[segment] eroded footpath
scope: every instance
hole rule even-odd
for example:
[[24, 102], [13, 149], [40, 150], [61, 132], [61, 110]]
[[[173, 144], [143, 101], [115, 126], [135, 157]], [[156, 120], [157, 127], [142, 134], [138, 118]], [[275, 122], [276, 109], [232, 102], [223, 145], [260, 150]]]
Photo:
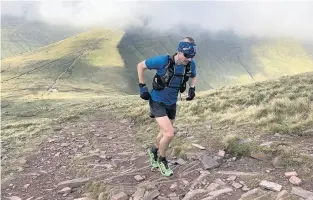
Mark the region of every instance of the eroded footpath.
[[143, 199], [148, 200], [156, 199], [163, 200], [208, 200], [212, 199], [243, 200], [257, 199], [262, 200], [288, 200], [313, 199], [313, 193], [312, 182], [304, 177], [295, 170], [287, 171], [282, 168], [275, 168], [272, 163], [246, 157], [238, 158], [225, 155], [223, 151], [215, 152], [210, 152], [200, 146], [195, 147], [195, 151], [187, 154], [187, 159], [172, 157], [170, 153], [168, 158], [175, 175], [171, 177], [163, 177], [159, 171], [151, 171], [146, 152], [137, 142], [133, 123], [127, 119], [117, 122], [106, 117], [95, 116], [81, 119], [76, 122], [61, 124], [50, 138], [42, 142], [33, 154], [19, 159], [20, 166], [18, 171], [13, 173], [13, 179], [2, 183], [2, 199], [21, 200], [43, 200], [62, 199], [70, 200], [77, 199], [82, 200], [99, 199], [126, 200], [130, 199], [135, 200]]

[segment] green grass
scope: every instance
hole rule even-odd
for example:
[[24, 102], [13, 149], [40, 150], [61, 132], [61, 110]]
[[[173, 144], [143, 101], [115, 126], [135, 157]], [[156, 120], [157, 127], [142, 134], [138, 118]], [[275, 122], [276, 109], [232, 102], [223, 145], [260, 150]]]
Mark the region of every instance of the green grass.
[[[106, 187], [103, 182], [99, 181], [94, 181], [87, 183], [83, 188], [85, 193], [86, 192], [90, 193], [90, 196], [87, 196], [93, 199], [104, 200], [110, 199], [109, 198], [109, 192], [108, 192]], [[105, 194], [101, 197], [103, 198], [99, 198], [100, 193], [101, 193]]]
[[[215, 101], [211, 110], [213, 113], [217, 110], [219, 111], [215, 116], [219, 121], [229, 123], [240, 125], [247, 124], [263, 128], [271, 132], [297, 133], [300, 134], [303, 128], [313, 123], [311, 92], [313, 88], [311, 83], [312, 79], [308, 75], [298, 79], [299, 80], [290, 81], [288, 85], [284, 85], [284, 83], [288, 77], [275, 81], [271, 81], [260, 87], [255, 87], [251, 86], [248, 91], [242, 89], [222, 101]], [[278, 88], [271, 88], [271, 84]], [[232, 93], [231, 89], [228, 94]]]
[[94, 29], [65, 39], [61, 41], [56, 42], [37, 49], [29, 53], [3, 59], [2, 62], [4, 66], [9, 66], [12, 68], [19, 67], [24, 67], [30, 64], [37, 64], [41, 61], [52, 60], [63, 58], [67, 56], [76, 52], [80, 52], [81, 53], [85, 52], [84, 57], [87, 61], [91, 62], [92, 65], [105, 67], [106, 66], [122, 66], [123, 64], [116, 48], [116, 47], [120, 40], [123, 35], [123, 32], [112, 31], [104, 29]]
[[249, 156], [252, 150], [252, 146], [250, 143], [246, 143], [240, 142], [244, 139], [237, 135], [229, 135], [222, 140], [223, 145], [223, 149], [224, 149], [229, 153], [234, 154], [237, 156]]
[[277, 77], [283, 75], [290, 75], [307, 72], [313, 70], [313, 60], [300, 44], [295, 41], [290, 40], [286, 39], [282, 39], [277, 41], [264, 43], [262, 45], [256, 46], [253, 50], [256, 56], [256, 60], [264, 71], [262, 75], [267, 76], [273, 77]]
[[[194, 101], [190, 102], [183, 101], [179, 103], [176, 126], [182, 126], [189, 130], [191, 134], [195, 136], [194, 142], [199, 142], [208, 147], [214, 147], [215, 150], [224, 149], [230, 153], [241, 156], [246, 156], [255, 151], [267, 152], [271, 155], [276, 153], [277, 148], [266, 149], [259, 146], [258, 136], [265, 134], [274, 134], [278, 132], [284, 134], [288, 134], [303, 135], [303, 131], [310, 127], [313, 123], [313, 107], [311, 93], [313, 90], [313, 73], [308, 73], [295, 76], [285, 77], [275, 80], [268, 81], [247, 85], [226, 87], [219, 89], [202, 92], [197, 92], [197, 97]], [[127, 111], [120, 118], [131, 117], [139, 124], [137, 137], [139, 143], [152, 143], [158, 132], [158, 128], [155, 122], [148, 118], [148, 106], [143, 102], [137, 101], [132, 103], [133, 106], [126, 106], [122, 108]], [[184, 152], [191, 150], [191, 142], [185, 138], [177, 138], [173, 144], [174, 155], [184, 156]], [[209, 120], [212, 123], [216, 130], [207, 131], [204, 124]], [[240, 142], [248, 138], [252, 139], [251, 142], [245, 143]], [[293, 148], [292, 151], [297, 153], [297, 149]], [[304, 160], [303, 165], [309, 164]], [[118, 115], [118, 109], [114, 109]], [[299, 155], [296, 153], [287, 155]]]

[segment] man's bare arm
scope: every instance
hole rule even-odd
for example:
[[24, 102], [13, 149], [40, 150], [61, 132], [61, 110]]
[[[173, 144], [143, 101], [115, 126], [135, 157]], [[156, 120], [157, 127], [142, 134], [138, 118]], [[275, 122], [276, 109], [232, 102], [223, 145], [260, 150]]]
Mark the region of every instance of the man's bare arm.
[[147, 67], [145, 63], [145, 60], [143, 61], [139, 63], [138, 62], [137, 68], [139, 83], [144, 83], [144, 70], [148, 68]]
[[197, 77], [195, 77], [191, 78], [190, 88], [191, 87], [195, 87], [197, 79]]

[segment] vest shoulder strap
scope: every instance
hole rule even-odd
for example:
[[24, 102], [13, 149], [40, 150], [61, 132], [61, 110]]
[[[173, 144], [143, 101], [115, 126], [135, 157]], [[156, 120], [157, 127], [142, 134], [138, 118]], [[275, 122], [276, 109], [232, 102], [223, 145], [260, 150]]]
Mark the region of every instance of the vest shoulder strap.
[[[172, 56], [168, 55], [168, 63], [166, 67], [166, 68], [171, 67], [175, 65], [174, 58], [174, 56], [177, 54], [175, 54], [171, 57]], [[191, 62], [189, 62], [186, 66], [185, 64], [185, 68], [188, 69], [185, 71], [189, 71], [191, 66]]]
[[174, 59], [174, 55], [172, 58], [169, 54], [168, 57], [168, 62], [166, 66], [166, 68], [173, 67], [175, 63], [173, 57]]

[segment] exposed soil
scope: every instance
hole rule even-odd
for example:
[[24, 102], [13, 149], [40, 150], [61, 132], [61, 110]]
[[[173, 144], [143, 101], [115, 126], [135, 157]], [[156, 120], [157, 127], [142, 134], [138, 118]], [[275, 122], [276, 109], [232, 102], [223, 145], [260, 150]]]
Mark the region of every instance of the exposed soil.
[[[292, 185], [284, 175], [287, 169], [275, 168], [270, 161], [264, 161], [245, 157], [241, 158], [225, 157], [218, 160], [220, 166], [205, 170], [202, 161], [202, 156], [209, 153], [205, 150], [197, 150], [184, 163], [176, 164], [177, 158], [167, 155], [175, 175], [166, 178], [157, 170], [151, 170], [146, 152], [137, 142], [133, 124], [129, 119], [117, 122], [106, 116], [93, 116], [81, 119], [75, 123], [63, 123], [54, 134], [48, 140], [41, 142], [32, 155], [20, 160], [21, 165], [20, 169], [12, 174], [12, 179], [2, 183], [1, 191], [3, 199], [41, 199], [45, 200], [58, 199], [72, 199], [81, 198], [85, 196], [96, 200], [102, 191], [96, 194], [96, 199], [90, 192], [90, 182], [97, 181], [104, 185], [109, 198], [122, 200], [123, 199], [147, 199], [193, 199], [226, 199], [230, 200], [241, 199], [276, 199], [279, 192], [259, 188], [259, 184], [263, 180], [272, 181], [282, 186], [281, 191], [287, 190], [286, 195], [281, 199], [306, 199], [306, 198], [291, 194], [292, 187], [300, 187], [313, 193], [313, 185], [312, 176], [303, 176], [298, 170], [298, 176], [302, 181], [301, 186]], [[74, 184], [60, 184], [61, 182], [78, 178], [82, 184]], [[259, 192], [246, 197], [242, 196], [246, 192], [258, 187]], [[70, 191], [61, 193], [59, 191], [67, 186], [71, 187]], [[127, 196], [118, 198], [114, 195], [124, 192]], [[142, 195], [138, 192], [140, 187], [144, 189]], [[220, 191], [221, 193], [214, 196], [213, 191]], [[138, 174], [142, 180], [135, 180]], [[233, 184], [240, 183], [237, 189]], [[218, 155], [210, 153], [212, 157]], [[246, 174], [237, 174], [242, 172]]]

